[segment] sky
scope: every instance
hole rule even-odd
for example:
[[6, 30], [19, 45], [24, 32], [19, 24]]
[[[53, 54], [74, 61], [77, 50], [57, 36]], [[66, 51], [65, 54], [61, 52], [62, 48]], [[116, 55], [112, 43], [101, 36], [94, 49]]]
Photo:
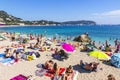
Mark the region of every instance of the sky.
[[61, 22], [65, 21], [69, 21], [86, 20], [92, 20], [96, 22], [98, 23], [96, 24], [120, 24], [120, 0], [0, 0], [0, 10], [3, 10], [14, 16], [19, 17], [25, 20], [44, 20], [57, 21]]

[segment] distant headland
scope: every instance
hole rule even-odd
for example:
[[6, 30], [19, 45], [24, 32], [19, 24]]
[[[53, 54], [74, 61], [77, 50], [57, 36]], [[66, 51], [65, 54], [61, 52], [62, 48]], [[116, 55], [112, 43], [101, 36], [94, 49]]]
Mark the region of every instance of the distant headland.
[[22, 26], [29, 25], [34, 25], [47, 26], [53, 26], [64, 25], [68, 26], [66, 25], [96, 25], [96, 22], [94, 21], [86, 20], [72, 21], [60, 22], [52, 21], [42, 20], [28, 21], [22, 19], [9, 14], [8, 13], [4, 11], [0, 11], [0, 26], [9, 25], [18, 25]]

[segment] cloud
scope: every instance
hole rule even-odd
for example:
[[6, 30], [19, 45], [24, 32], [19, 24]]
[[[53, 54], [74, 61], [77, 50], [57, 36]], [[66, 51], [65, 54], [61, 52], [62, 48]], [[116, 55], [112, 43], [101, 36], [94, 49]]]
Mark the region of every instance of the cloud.
[[100, 13], [94, 13], [90, 15], [92, 16], [88, 17], [92, 20], [96, 21], [97, 23], [104, 24], [120, 24], [120, 10], [114, 10], [112, 11], [108, 11]]
[[105, 17], [109, 16], [107, 17], [113, 17], [118, 16], [116, 17], [120, 16], [120, 10], [112, 10], [114, 11], [110, 11], [101, 13], [94, 13], [91, 15], [96, 16], [107, 16]]

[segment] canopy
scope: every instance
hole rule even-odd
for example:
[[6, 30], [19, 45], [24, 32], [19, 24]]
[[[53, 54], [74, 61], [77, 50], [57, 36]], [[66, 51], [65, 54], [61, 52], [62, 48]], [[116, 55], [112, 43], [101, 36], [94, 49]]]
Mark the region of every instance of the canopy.
[[110, 57], [106, 54], [104, 52], [98, 51], [93, 51], [89, 53], [89, 55], [95, 57], [99, 59], [110, 59]]
[[62, 44], [62, 48], [68, 52], [74, 52], [75, 48], [70, 44], [64, 43], [66, 44]]
[[119, 68], [120, 68], [120, 53], [114, 53], [111, 58], [111, 63], [115, 66]]

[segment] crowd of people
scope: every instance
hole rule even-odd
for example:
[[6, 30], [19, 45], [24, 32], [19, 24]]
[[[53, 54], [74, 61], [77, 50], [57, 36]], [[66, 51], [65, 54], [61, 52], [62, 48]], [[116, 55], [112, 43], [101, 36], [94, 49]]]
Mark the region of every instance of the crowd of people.
[[[15, 33], [8, 33], [8, 32], [4, 35], [7, 37], [13, 42], [18, 41], [18, 44], [13, 43], [5, 48], [5, 53], [4, 58], [10, 58], [15, 60], [15, 62], [17, 62], [23, 59], [26, 60], [30, 60], [35, 59], [40, 57], [40, 52], [46, 51], [50, 51], [55, 53], [51, 55], [53, 56], [52, 57], [59, 60], [65, 60], [63, 59], [67, 60], [69, 58], [69, 54], [62, 49], [61, 48], [57, 48], [57, 47], [54, 48], [50, 45], [52, 45], [52, 43], [64, 42], [66, 40], [57, 40], [55, 36], [54, 35], [53, 39], [45, 39], [43, 35], [33, 36], [32, 34], [28, 34], [27, 36], [28, 38], [21, 37], [20, 35], [17, 35], [17, 38]], [[106, 39], [105, 43], [101, 44], [99, 45], [101, 46], [97, 46], [95, 41], [91, 41], [89, 44], [85, 44], [85, 45], [81, 43], [80, 45], [79, 43], [75, 45], [75, 44], [72, 45], [76, 46], [74, 47], [79, 49], [82, 45], [84, 49], [82, 50], [89, 52], [89, 51], [93, 51], [94, 49], [95, 48], [105, 52], [106, 54], [110, 56], [114, 53], [119, 53], [120, 51], [120, 43], [116, 38], [115, 43], [115, 47], [113, 47]], [[42, 65], [43, 68], [48, 70], [49, 72], [53, 74], [53, 76], [59, 76], [60, 70], [61, 67], [58, 64], [51, 60], [47, 61], [46, 61], [44, 65]], [[89, 71], [93, 71], [97, 72], [98, 70], [98, 65], [99, 67], [100, 63], [93, 62], [89, 63], [84, 63], [81, 59], [80, 62], [79, 68], [85, 69], [85, 70]], [[65, 68], [65, 70], [64, 75], [60, 75], [62, 76], [62, 80], [72, 80], [72, 79], [74, 76], [74, 70], [72, 66], [70, 64], [69, 67]], [[109, 75], [108, 78], [108, 80], [114, 80], [116, 79], [112, 76], [114, 75]], [[33, 43], [29, 43], [29, 40], [35, 40], [35, 42]], [[27, 51], [28, 49], [33, 50], [35, 51]], [[93, 46], [90, 46], [88, 45], [92, 45]], [[101, 70], [103, 69], [101, 68], [100, 68]], [[88, 37], [88, 34], [87, 35]]]

